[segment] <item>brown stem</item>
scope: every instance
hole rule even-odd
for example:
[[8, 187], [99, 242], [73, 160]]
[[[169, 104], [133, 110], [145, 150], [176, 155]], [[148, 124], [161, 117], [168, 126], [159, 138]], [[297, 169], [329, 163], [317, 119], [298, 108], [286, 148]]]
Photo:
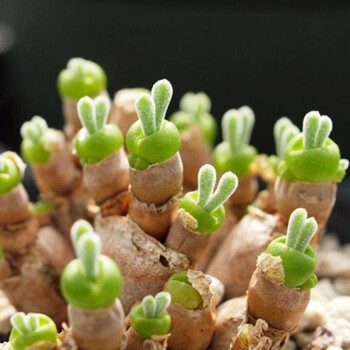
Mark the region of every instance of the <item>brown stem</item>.
[[111, 113], [110, 118], [110, 122], [116, 124], [120, 129], [125, 137], [128, 131], [132, 124], [138, 120], [138, 116], [136, 111], [135, 104], [136, 99], [140, 96], [140, 91], [136, 89], [123, 89], [116, 92], [113, 100]]
[[220, 305], [217, 309], [217, 316], [214, 333], [211, 344], [211, 350], [230, 350], [232, 342], [232, 338], [237, 335], [240, 324], [244, 321], [246, 313], [247, 307], [247, 302], [246, 297], [238, 297], [240, 298], [231, 299]]
[[[89, 165], [84, 165], [83, 170], [83, 176], [84, 184], [91, 198], [93, 198], [98, 205], [100, 205], [108, 199], [116, 196], [128, 190], [129, 182], [129, 164], [124, 149], [120, 149], [108, 157], [97, 163]], [[122, 215], [122, 212], [118, 213]]]
[[28, 197], [27, 193], [24, 188], [22, 184], [20, 183], [10, 191], [8, 193], [0, 195], [0, 224], [12, 224], [22, 222], [29, 219], [30, 215]]
[[255, 269], [257, 256], [264, 251], [269, 243], [280, 234], [276, 233], [277, 220], [275, 216], [269, 215], [253, 207], [249, 207], [249, 214], [245, 216], [232, 230], [223, 241], [211, 263], [210, 263], [206, 272], [216, 277], [224, 283], [226, 299], [238, 296], [244, 295], [248, 287], [250, 279]]
[[178, 194], [182, 190], [183, 174], [183, 168], [181, 159], [179, 153], [176, 153], [173, 157], [161, 163], [151, 165], [145, 170], [138, 170], [130, 167], [130, 181], [132, 193], [139, 201], [151, 204], [162, 205]]
[[204, 139], [201, 131], [197, 125], [192, 125], [185, 130], [181, 132], [181, 142], [180, 153], [183, 164], [184, 171], [183, 175], [184, 179], [184, 186], [189, 190], [195, 190], [198, 186], [198, 173], [200, 168], [205, 164], [210, 164], [212, 161], [212, 148]]
[[168, 348], [171, 350], [204, 350], [208, 348], [214, 331], [216, 314], [215, 316], [215, 303], [213, 295], [210, 289], [211, 278], [198, 271], [194, 271], [188, 270], [188, 276], [189, 280], [194, 288], [199, 292], [203, 300], [203, 305], [201, 310], [188, 310], [177, 304], [171, 304], [168, 309], [171, 319], [170, 337], [168, 343]]
[[167, 344], [170, 334], [164, 335], [155, 335], [150, 339], [144, 339], [142, 338], [130, 327], [127, 332], [127, 346], [125, 350], [166, 350], [167, 348]]
[[336, 199], [337, 185], [334, 183], [310, 183], [295, 181], [286, 181], [280, 177], [277, 177], [275, 185], [275, 195], [278, 214], [282, 232], [286, 231], [282, 229], [287, 227], [290, 215], [296, 209], [301, 207], [306, 209], [308, 213], [308, 216], [315, 218], [318, 224], [318, 229], [312, 241], [313, 246], [317, 246], [322, 232], [332, 211]]
[[183, 210], [178, 210], [178, 215], [170, 230], [165, 242], [165, 246], [175, 250], [186, 255], [190, 262], [192, 269], [196, 266], [197, 262], [208, 246], [211, 238], [211, 234], [202, 234], [195, 231], [195, 227], [197, 226], [197, 222], [193, 217]]
[[133, 194], [129, 207], [129, 211], [128, 213], [131, 219], [140, 226], [141, 229], [149, 235], [155, 238], [160, 241], [163, 241], [167, 235], [171, 226], [176, 219], [177, 213], [180, 198], [180, 193], [171, 198], [169, 201], [162, 205], [158, 206], [152, 203], [150, 204], [139, 201]]
[[76, 308], [71, 305], [68, 306], [68, 313], [69, 323], [72, 330], [73, 337], [80, 350], [94, 350], [98, 349], [109, 350], [121, 350], [125, 348], [126, 339], [124, 321], [124, 313], [122, 305], [118, 298], [114, 304], [107, 308], [87, 310], [84, 310]]
[[42, 164], [32, 164], [31, 166], [38, 188], [41, 193], [51, 193], [57, 195], [64, 195], [70, 192], [71, 187], [78, 174], [77, 169], [76, 169], [68, 152], [66, 145], [62, 145], [62, 148], [51, 153], [48, 163]]
[[126, 217], [114, 216], [109, 217], [97, 217], [95, 221], [95, 228], [102, 241], [102, 251], [116, 262], [120, 268], [123, 276], [123, 291], [120, 299], [127, 314], [136, 301], [142, 300], [143, 297], [149, 294], [154, 295], [163, 289], [164, 285], [170, 277], [175, 272], [187, 269], [189, 264], [188, 260], [184, 255], [165, 247], [158, 241], [146, 234], [134, 223]]

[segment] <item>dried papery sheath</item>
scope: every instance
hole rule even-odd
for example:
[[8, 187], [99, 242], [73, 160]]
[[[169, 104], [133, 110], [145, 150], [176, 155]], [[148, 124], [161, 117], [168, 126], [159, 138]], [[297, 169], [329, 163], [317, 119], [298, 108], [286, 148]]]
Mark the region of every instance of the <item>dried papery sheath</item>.
[[238, 180], [235, 174], [228, 172], [223, 175], [220, 180], [216, 190], [214, 191], [216, 179], [216, 172], [213, 166], [206, 164], [200, 170], [198, 176], [199, 187], [198, 191], [187, 193], [184, 198], [180, 201], [180, 214], [171, 228], [165, 243], [166, 246], [179, 251], [187, 255], [192, 265], [195, 265], [200, 257], [208, 246], [210, 237], [209, 233], [216, 231], [223, 223], [225, 216], [225, 211], [223, 205], [236, 189], [238, 184]]

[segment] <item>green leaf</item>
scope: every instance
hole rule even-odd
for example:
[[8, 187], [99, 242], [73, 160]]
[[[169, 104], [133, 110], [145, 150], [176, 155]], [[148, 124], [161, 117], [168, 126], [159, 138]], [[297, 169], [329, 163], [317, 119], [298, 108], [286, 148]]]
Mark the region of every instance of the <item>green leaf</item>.
[[94, 102], [93, 101], [90, 97], [86, 96], [79, 100], [77, 107], [79, 118], [82, 124], [86, 129], [90, 135], [94, 133], [96, 130]]
[[30, 332], [30, 329], [28, 324], [26, 315], [22, 312], [18, 312], [13, 315], [12, 316], [10, 320], [12, 326], [21, 334], [26, 334]]
[[329, 136], [332, 130], [333, 124], [332, 125], [332, 120], [327, 116], [321, 116], [320, 119], [319, 124], [319, 128], [316, 137], [315, 144], [315, 148], [320, 148], [324, 147], [325, 143]]
[[98, 259], [100, 255], [102, 246], [101, 245], [101, 241], [98, 235], [94, 233], [86, 233], [78, 240], [77, 249], [77, 256], [82, 262], [86, 276], [89, 278], [95, 279], [98, 275], [99, 271]]
[[156, 316], [156, 302], [153, 296], [151, 295], [147, 295], [149, 296], [145, 296], [142, 301], [142, 306], [144, 313], [147, 318], [152, 318]]
[[78, 242], [82, 236], [83, 235], [90, 232], [94, 232], [94, 230], [90, 223], [85, 220], [81, 219], [79, 219], [72, 225], [71, 230], [71, 240], [76, 253], [77, 251], [77, 246]]
[[156, 305], [155, 314], [156, 317], [164, 313], [169, 306], [171, 302], [171, 297], [170, 293], [166, 292], [159, 292], [155, 297], [155, 301]]
[[97, 129], [101, 129], [106, 125], [108, 117], [110, 110], [110, 103], [108, 99], [104, 96], [98, 96], [94, 101], [95, 109], [96, 127]]
[[318, 226], [316, 221], [313, 217], [306, 220], [299, 234], [298, 240], [296, 244], [295, 249], [301, 252], [304, 252], [312, 238], [315, 234], [317, 230]]
[[301, 132], [300, 131], [295, 125], [289, 125], [284, 130], [281, 135], [280, 144], [280, 154], [278, 154], [278, 157], [282, 160], [286, 159], [285, 158], [285, 154], [288, 143], [297, 135]]
[[136, 101], [135, 105], [143, 131], [145, 135], [146, 136], [151, 135], [156, 131], [155, 114], [155, 104], [151, 96], [150, 96], [146, 94], [142, 94]]
[[164, 79], [158, 81], [153, 85], [151, 93], [155, 104], [155, 126], [156, 130], [159, 130], [161, 126], [164, 119], [173, 94], [173, 89], [171, 84], [168, 80]]
[[208, 164], [206, 164], [201, 167], [198, 174], [198, 205], [204, 208], [208, 202], [211, 195], [212, 195], [216, 181], [216, 172], [214, 167]]
[[319, 129], [320, 119], [320, 115], [318, 111], [311, 111], [305, 115], [303, 122], [303, 123], [304, 145], [305, 149], [311, 149], [315, 148], [316, 138]]
[[250, 141], [253, 128], [255, 121], [255, 116], [253, 111], [250, 107], [246, 106], [243, 106], [239, 108], [240, 115], [241, 113], [242, 123], [241, 140], [240, 142], [241, 146], [246, 145], [248, 145]]
[[241, 137], [242, 123], [241, 119], [239, 115], [239, 110], [231, 109], [224, 114], [222, 121], [222, 129], [224, 141], [228, 142], [230, 146], [232, 152], [238, 151], [240, 147]]
[[290, 248], [295, 249], [298, 243], [299, 237], [304, 227], [307, 216], [307, 212], [304, 208], [299, 208], [294, 210], [290, 216], [288, 224], [286, 245]]

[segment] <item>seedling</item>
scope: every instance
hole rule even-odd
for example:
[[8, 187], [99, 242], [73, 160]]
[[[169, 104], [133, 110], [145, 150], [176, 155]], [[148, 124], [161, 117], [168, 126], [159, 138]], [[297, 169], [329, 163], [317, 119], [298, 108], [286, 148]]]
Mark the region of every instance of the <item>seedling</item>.
[[169, 293], [165, 292], [160, 292], [154, 297], [150, 295], [143, 298], [142, 303], [133, 308], [130, 315], [130, 322], [132, 327], [137, 334], [141, 337], [147, 339], [151, 338], [154, 335], [164, 335], [168, 333], [170, 329], [171, 323], [171, 318], [169, 314], [166, 310], [171, 302], [171, 297]]
[[189, 280], [187, 271], [181, 271], [173, 274], [167, 283], [166, 289], [170, 293], [171, 297], [172, 303], [180, 305], [188, 310], [198, 310], [202, 309], [203, 305], [203, 300], [201, 296], [198, 291], [194, 288]]
[[111, 155], [120, 149], [123, 144], [123, 136], [119, 128], [113, 124], [106, 124], [110, 109], [110, 102], [106, 97], [100, 96], [92, 100], [90, 97], [86, 96], [79, 100], [77, 108], [79, 117], [83, 127], [77, 134], [74, 141], [75, 149], [82, 165], [96, 163]]
[[11, 152], [5, 152], [0, 155], [0, 195], [8, 193], [10, 191], [20, 183], [22, 178], [22, 174], [24, 170], [25, 166], [20, 158]]
[[213, 163], [219, 175], [232, 170], [238, 177], [244, 177], [250, 174], [250, 165], [257, 154], [257, 152], [255, 148], [249, 144], [255, 119], [253, 111], [248, 106], [243, 106], [238, 110], [232, 109], [226, 112], [222, 120], [222, 129], [224, 141], [215, 148], [213, 155]]
[[208, 96], [203, 92], [196, 93], [188, 92], [181, 98], [180, 103], [180, 110], [172, 115], [170, 119], [176, 126], [180, 132], [186, 129], [192, 125], [197, 125], [200, 129], [202, 133], [204, 138], [209, 144], [213, 144], [216, 138], [217, 134], [217, 127], [216, 122], [214, 118], [210, 113], [211, 106], [211, 102]]
[[142, 94], [136, 101], [136, 108], [139, 120], [134, 123], [129, 130], [126, 137], [126, 141], [129, 152], [129, 162], [131, 167], [137, 169], [142, 170], [146, 169], [150, 164], [154, 164], [162, 162], [174, 156], [180, 147], [180, 135], [176, 127], [173, 123], [164, 120], [173, 92], [170, 82], [164, 79], [155, 83], [152, 88], [151, 95], [147, 94]]
[[278, 172], [278, 167], [281, 162], [285, 159], [285, 151], [288, 144], [294, 137], [300, 133], [300, 131], [287, 117], [283, 117], [278, 119], [274, 126], [274, 136], [276, 151], [276, 155], [269, 156], [269, 162], [276, 175]]
[[292, 288], [311, 289], [317, 284], [317, 278], [314, 273], [317, 262], [317, 257], [315, 252], [312, 248], [309, 243], [317, 230], [317, 221], [313, 218], [307, 219], [307, 213], [305, 209], [300, 208], [293, 211], [290, 217], [287, 231], [287, 235], [273, 240], [266, 249], [266, 253], [281, 257], [285, 275], [284, 284], [288, 287]]
[[33, 215], [40, 214], [45, 214], [50, 212], [52, 208], [50, 203], [46, 201], [42, 200], [31, 205], [30, 210]]
[[77, 100], [84, 96], [96, 97], [96, 96], [106, 89], [107, 81], [106, 75], [103, 69], [97, 63], [80, 58], [71, 58], [67, 64], [67, 68], [61, 71], [58, 77], [58, 89], [61, 96]]
[[11, 323], [13, 327], [9, 338], [10, 346], [10, 350], [26, 350], [36, 345], [44, 349], [46, 344], [56, 344], [57, 334], [56, 324], [46, 315], [34, 313], [25, 314], [22, 312], [18, 312], [11, 317]]
[[64, 142], [63, 134], [59, 131], [48, 127], [46, 122], [41, 116], [34, 116], [31, 120], [24, 123], [21, 128], [20, 132], [23, 139], [21, 146], [21, 152], [25, 161], [31, 164], [44, 164], [49, 162], [50, 158], [52, 152], [60, 148]]
[[279, 174], [287, 181], [296, 180], [306, 182], [340, 182], [345, 175], [345, 172], [349, 165], [349, 161], [345, 159], [340, 159], [340, 153], [339, 148], [336, 143], [329, 138], [330, 133], [332, 129], [332, 120], [326, 116], [322, 116], [316, 111], [311, 111], [304, 117], [303, 126], [303, 132], [292, 139], [286, 148], [285, 157], [285, 162], [281, 163], [278, 170]]
[[219, 228], [223, 222], [225, 217], [225, 212], [223, 204], [234, 192], [238, 185], [238, 180], [236, 175], [231, 172], [227, 172], [223, 174], [215, 191], [214, 188], [216, 181], [216, 172], [214, 167], [208, 164], [202, 166], [198, 175], [198, 191], [188, 192], [180, 202], [180, 208], [183, 209], [196, 219], [197, 223], [196, 231], [200, 233], [209, 233], [213, 232]]
[[99, 237], [93, 230], [90, 224], [83, 220], [79, 220], [72, 226], [71, 235], [73, 245], [78, 258], [69, 263], [64, 270], [61, 279], [61, 287], [63, 295], [68, 302], [75, 307], [83, 309], [88, 309], [105, 308], [111, 306], [120, 294], [122, 289], [122, 277], [118, 267], [113, 260], [106, 256], [101, 254], [101, 242]]

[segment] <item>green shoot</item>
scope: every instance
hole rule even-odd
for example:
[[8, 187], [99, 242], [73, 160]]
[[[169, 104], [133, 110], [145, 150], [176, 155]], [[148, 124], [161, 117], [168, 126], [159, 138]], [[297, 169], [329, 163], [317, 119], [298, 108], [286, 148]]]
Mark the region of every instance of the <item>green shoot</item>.
[[82, 235], [83, 235], [90, 232], [90, 233], [95, 231], [94, 230], [90, 223], [85, 220], [81, 219], [79, 219], [72, 225], [71, 230], [71, 240], [76, 253], [77, 251], [77, 245]]
[[216, 191], [213, 193], [214, 188], [216, 180], [216, 172], [214, 167], [208, 164], [202, 166], [199, 172], [198, 177], [198, 200], [197, 204], [201, 207], [206, 211], [210, 213], [214, 211], [219, 207], [233, 194], [236, 189], [238, 185], [238, 178], [234, 173], [230, 172], [226, 172], [221, 178], [217, 187]]
[[12, 326], [21, 334], [27, 334], [33, 332], [39, 325], [39, 315], [30, 313], [31, 314], [26, 315], [22, 312], [18, 312], [11, 317], [10, 321]]
[[77, 257], [81, 260], [85, 273], [88, 278], [94, 279], [98, 276], [99, 272], [99, 259], [101, 252], [102, 247], [101, 242], [99, 236], [92, 232], [87, 233], [82, 235], [78, 241], [77, 246]]
[[306, 210], [302, 208], [298, 208], [293, 211], [290, 217], [288, 225], [286, 245], [290, 248], [299, 251], [303, 253], [317, 230], [317, 223], [315, 219], [311, 218], [307, 219], [307, 214]]
[[110, 102], [106, 97], [102, 96], [97, 97], [93, 101], [90, 97], [86, 96], [80, 99], [77, 106], [78, 115], [81, 122], [90, 135], [94, 134], [97, 131], [103, 129], [107, 122], [108, 115], [110, 110]]
[[73, 71], [76, 75], [82, 77], [87, 74], [89, 68], [88, 61], [82, 58], [71, 58], [67, 63], [67, 67], [68, 69]]
[[341, 159], [339, 163], [339, 168], [344, 171], [346, 171], [348, 169], [349, 165], [349, 160], [345, 159]]
[[150, 295], [147, 296], [143, 298], [142, 303], [142, 308], [144, 313], [147, 318], [156, 318], [163, 314], [170, 304], [171, 302], [171, 297], [169, 293], [165, 292], [160, 292], [154, 297]]
[[154, 133], [160, 129], [163, 121], [172, 96], [173, 92], [172, 86], [168, 80], [164, 79], [155, 83], [152, 88], [152, 95], [143, 94], [137, 99], [135, 104], [137, 113], [139, 117], [142, 128], [146, 137]]
[[312, 111], [307, 113], [303, 120], [303, 124], [304, 144], [305, 149], [310, 149], [321, 148], [323, 147], [331, 132], [332, 128], [332, 122], [330, 118], [326, 116], [320, 116], [320, 113], [317, 111]]
[[38, 116], [34, 116], [31, 120], [24, 123], [21, 128], [20, 131], [22, 138], [28, 138], [32, 140], [32, 141], [36, 141], [45, 133], [48, 128], [48, 126], [46, 122], [42, 117]]
[[232, 109], [225, 113], [222, 120], [222, 125], [223, 135], [224, 141], [229, 143], [232, 153], [236, 152], [240, 150], [245, 146], [249, 144], [253, 127], [255, 122], [255, 117], [253, 112], [248, 106], [244, 106], [239, 109], [240, 110]]
[[180, 109], [192, 114], [197, 118], [198, 118], [204, 113], [209, 113], [211, 109], [211, 102], [208, 96], [203, 92], [196, 93], [190, 92], [188, 92], [181, 98], [180, 103]]
[[284, 160], [285, 156], [285, 150], [288, 143], [294, 136], [300, 132], [300, 131], [287, 117], [283, 117], [279, 119], [278, 119], [274, 126], [274, 136], [276, 149], [276, 153], [277, 157], [281, 160]]

